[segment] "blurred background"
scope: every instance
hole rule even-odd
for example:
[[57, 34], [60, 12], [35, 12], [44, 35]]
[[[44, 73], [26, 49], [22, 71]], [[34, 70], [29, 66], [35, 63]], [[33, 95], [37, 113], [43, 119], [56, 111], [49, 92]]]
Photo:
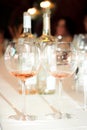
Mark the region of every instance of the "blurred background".
[[[17, 24], [18, 22], [22, 22], [23, 12], [28, 10], [30, 8], [34, 7], [38, 9], [39, 10], [39, 15], [32, 20], [32, 31], [33, 33], [37, 33], [39, 37], [40, 34], [41, 36], [41, 28], [39, 31], [38, 26], [39, 28], [42, 22], [42, 15], [40, 13], [41, 12], [40, 3], [42, 0], [0, 0], [0, 28], [4, 28], [5, 32], [5, 37], [7, 38], [11, 37], [10, 36], [7, 30], [8, 30], [9, 25], [13, 25], [13, 23]], [[51, 31], [53, 35], [54, 34], [55, 22], [59, 19], [57, 18], [64, 17], [68, 17], [72, 19], [74, 24], [75, 30], [74, 34], [78, 33], [82, 33], [84, 31], [83, 26], [83, 19], [85, 14], [87, 14], [87, 0], [49, 0], [54, 3], [55, 6], [54, 7], [52, 10], [51, 21], [52, 24], [51, 29], [52, 27]]]

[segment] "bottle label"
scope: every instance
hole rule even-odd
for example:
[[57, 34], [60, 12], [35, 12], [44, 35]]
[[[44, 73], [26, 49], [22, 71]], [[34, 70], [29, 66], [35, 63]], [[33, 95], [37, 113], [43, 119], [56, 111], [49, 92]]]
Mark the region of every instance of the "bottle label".
[[47, 79], [47, 89], [50, 90], [54, 90], [55, 88], [56, 83], [56, 79], [52, 76], [48, 76]]

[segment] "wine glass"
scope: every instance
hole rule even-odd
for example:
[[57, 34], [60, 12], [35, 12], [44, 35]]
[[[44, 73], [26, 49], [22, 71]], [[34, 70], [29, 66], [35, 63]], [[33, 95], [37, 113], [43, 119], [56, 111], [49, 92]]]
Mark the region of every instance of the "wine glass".
[[54, 77], [59, 79], [59, 94], [61, 97], [62, 85], [62, 80], [72, 75], [75, 71], [77, 67], [77, 56], [76, 52], [73, 47], [72, 44], [73, 43], [67, 42], [55, 42], [57, 43], [47, 46], [44, 52], [44, 57], [46, 68], [46, 69], [50, 74], [50, 75], [54, 76]]
[[40, 53], [39, 48], [36, 48], [38, 47], [34, 45], [36, 44], [31, 43], [33, 44], [22, 43], [24, 44], [18, 43], [16, 43], [12, 42], [7, 48], [4, 56], [5, 64], [7, 69], [10, 73], [11, 74], [17, 78], [17, 79], [21, 80], [22, 84], [22, 93], [24, 101], [23, 102], [23, 106], [21, 114], [17, 115], [11, 115], [10, 118], [18, 120], [31, 120], [36, 118], [35, 116], [26, 114], [25, 103], [25, 82], [27, 78], [30, 78], [34, 76], [38, 73], [40, 64]]
[[87, 35], [81, 35], [81, 33], [78, 37], [77, 44], [77, 48], [76, 48], [78, 55], [78, 71], [79, 69], [77, 76], [76, 83], [77, 81], [77, 86], [75, 87], [79, 88], [76, 90], [83, 90], [83, 95], [84, 99], [83, 103], [84, 101], [83, 105], [83, 109], [86, 110], [87, 110], [87, 86], [86, 88], [87, 84], [86, 86], [87, 82], [86, 84], [87, 78]]

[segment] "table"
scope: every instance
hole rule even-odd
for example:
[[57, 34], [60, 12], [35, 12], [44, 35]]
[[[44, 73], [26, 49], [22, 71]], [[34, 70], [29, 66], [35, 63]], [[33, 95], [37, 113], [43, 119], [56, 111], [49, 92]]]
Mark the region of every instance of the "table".
[[[27, 113], [37, 115], [39, 116], [38, 120], [32, 121], [17, 121], [9, 119], [8, 118], [9, 115], [15, 114], [15, 109], [13, 108], [16, 108], [16, 110], [21, 111], [22, 103], [22, 97], [18, 92], [18, 84], [17, 79], [11, 76], [6, 69], [3, 58], [2, 56], [0, 59], [0, 120], [3, 130], [20, 130], [18, 129], [25, 130], [87, 130], [87, 111], [84, 111], [81, 107], [82, 104], [83, 106], [83, 96], [82, 92], [76, 92], [75, 89], [72, 89], [75, 84], [74, 83], [73, 77], [68, 78], [63, 81], [64, 92], [62, 97], [59, 97], [57, 92], [57, 90], [55, 94], [49, 95], [37, 95], [39, 94], [31, 95], [27, 95], [26, 98], [26, 109]], [[50, 104], [56, 109], [63, 112], [64, 113], [69, 113], [71, 114], [71, 118], [65, 118], [65, 117], [62, 119], [55, 119], [49, 116], [45, 117], [44, 115], [46, 115], [52, 113], [53, 113], [53, 111], [50, 106]]]

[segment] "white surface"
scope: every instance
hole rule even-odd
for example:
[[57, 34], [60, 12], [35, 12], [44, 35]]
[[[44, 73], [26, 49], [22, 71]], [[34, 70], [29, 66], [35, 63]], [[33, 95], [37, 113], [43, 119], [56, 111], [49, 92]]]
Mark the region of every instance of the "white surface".
[[72, 89], [72, 85], [74, 85], [71, 78], [67, 79], [63, 82], [64, 89], [66, 92], [61, 95], [63, 95], [62, 98], [57, 96], [59, 95], [56, 93], [53, 95], [43, 95], [44, 98], [52, 105], [58, 110], [66, 113], [70, 113], [72, 117], [73, 118], [67, 119], [61, 119], [55, 120], [51, 117], [45, 117], [44, 115], [46, 114], [53, 113], [52, 109], [50, 107], [40, 95], [30, 95], [26, 96], [26, 110], [28, 114], [32, 114], [37, 115], [39, 116], [38, 120], [32, 121], [17, 121], [9, 119], [8, 118], [9, 115], [15, 114], [14, 107], [18, 110], [21, 111], [22, 105], [22, 97], [18, 92], [18, 83], [16, 79], [9, 74], [5, 67], [3, 60], [3, 58], [1, 58], [0, 61], [0, 120], [3, 130], [87, 130], [87, 111], [84, 111], [81, 107], [82, 104], [83, 106], [83, 97], [81, 93], [76, 92], [73, 90]]

